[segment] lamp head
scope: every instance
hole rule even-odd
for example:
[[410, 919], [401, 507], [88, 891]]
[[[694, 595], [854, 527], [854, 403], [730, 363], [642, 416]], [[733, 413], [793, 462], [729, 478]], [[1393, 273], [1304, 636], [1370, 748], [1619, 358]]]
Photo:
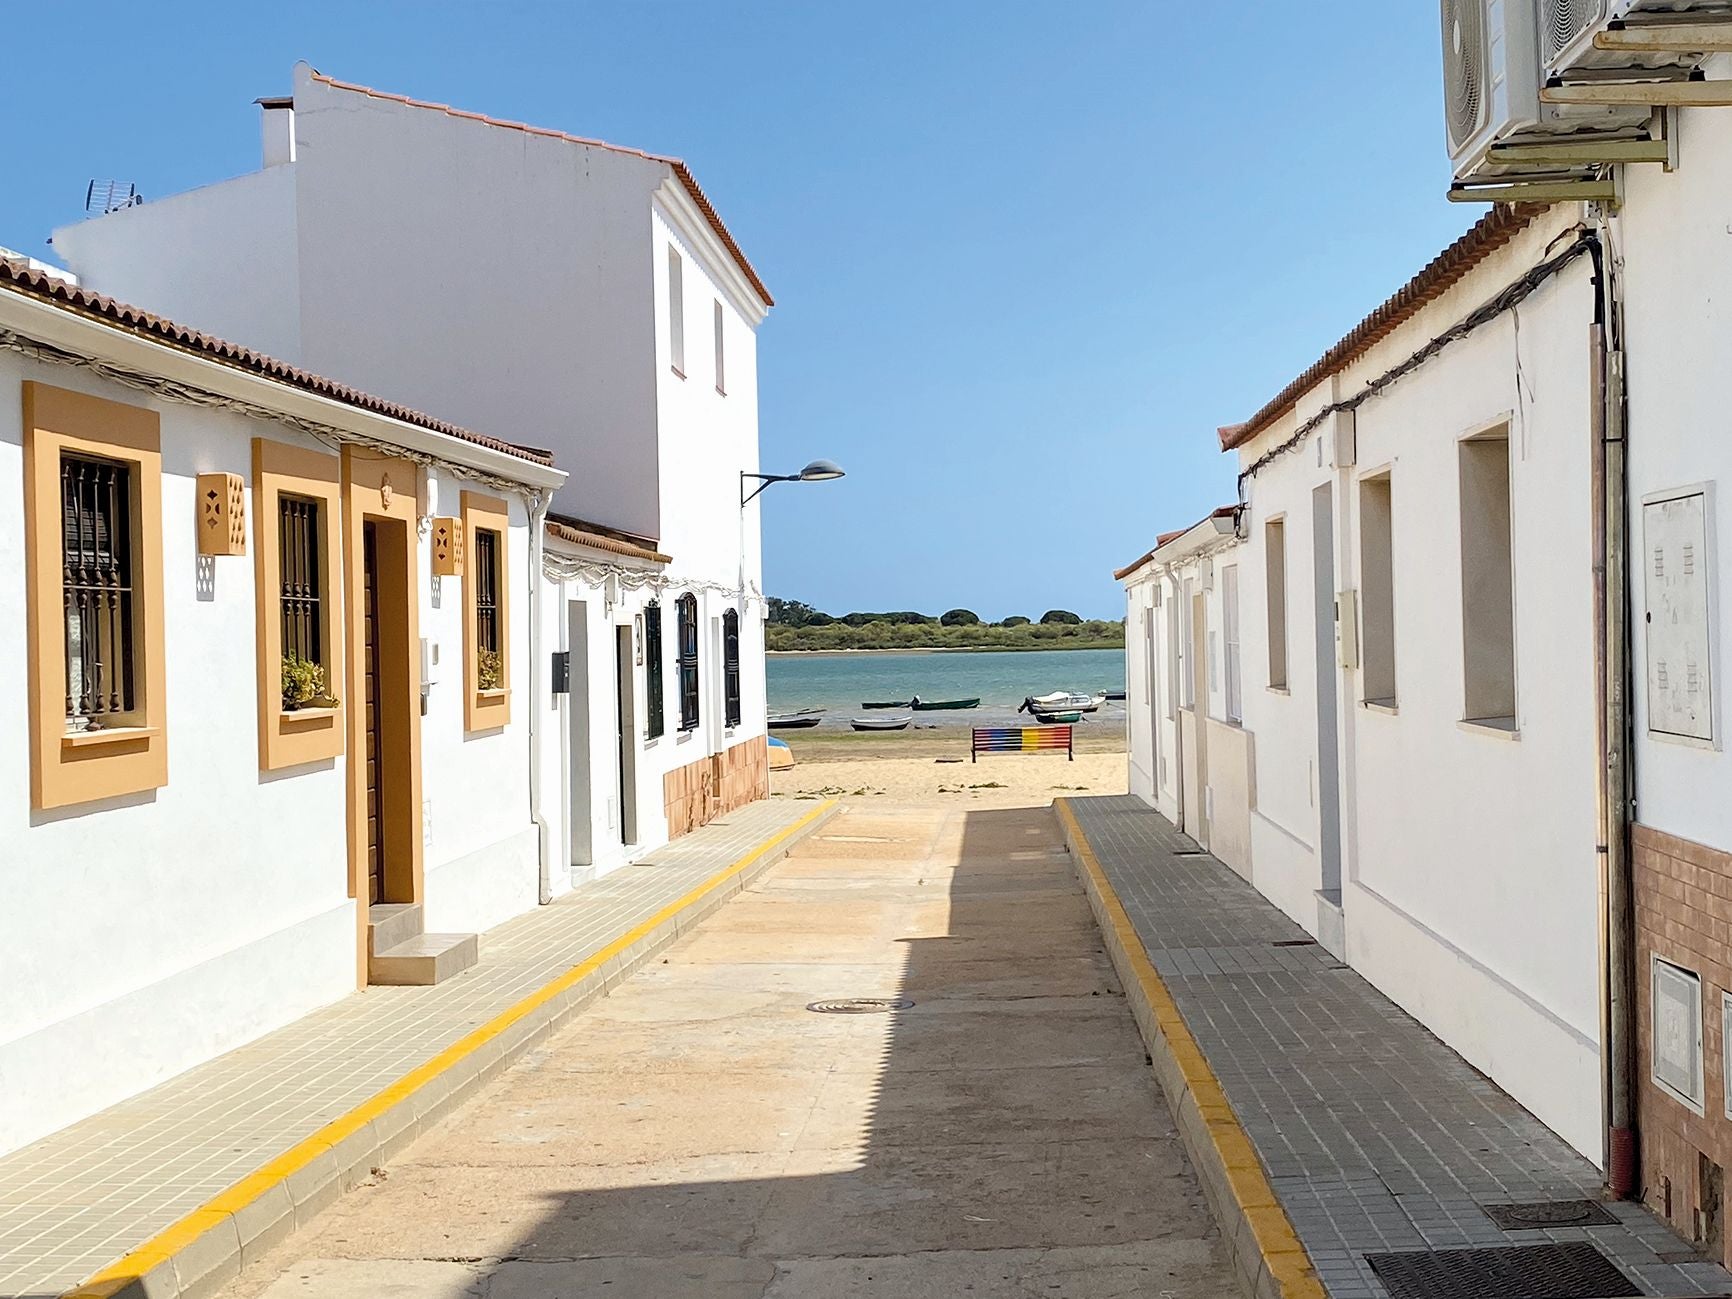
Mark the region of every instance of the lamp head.
[[797, 476], [800, 481], [824, 481], [838, 479], [845, 476], [845, 471], [831, 461], [819, 459], [811, 462], [801, 470]]

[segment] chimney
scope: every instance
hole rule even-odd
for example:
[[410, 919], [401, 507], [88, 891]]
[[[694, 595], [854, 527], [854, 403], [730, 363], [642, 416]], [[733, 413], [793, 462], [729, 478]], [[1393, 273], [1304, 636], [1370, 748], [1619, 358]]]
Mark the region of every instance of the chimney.
[[255, 101], [262, 109], [261, 125], [263, 166], [267, 168], [295, 161], [294, 116], [292, 96], [261, 98]]

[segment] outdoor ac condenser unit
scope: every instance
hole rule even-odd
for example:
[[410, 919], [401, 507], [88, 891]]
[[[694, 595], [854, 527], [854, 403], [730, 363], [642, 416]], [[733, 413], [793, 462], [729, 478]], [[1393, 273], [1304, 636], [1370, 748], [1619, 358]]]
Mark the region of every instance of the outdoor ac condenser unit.
[[1617, 5], [1641, 0], [1441, 0], [1445, 112], [1448, 139], [1456, 180], [1466, 181], [1498, 174], [1504, 169], [1489, 156], [1493, 144], [1534, 141], [1562, 135], [1626, 132], [1647, 120], [1646, 111], [1596, 106], [1561, 107], [1542, 104], [1539, 93], [1543, 80], [1540, 4]]
[[1561, 77], [1592, 68], [1649, 67], [1691, 64], [1699, 60], [1675, 54], [1648, 54], [1597, 49], [1594, 38], [1618, 25], [1636, 26], [1668, 22], [1687, 23], [1695, 20], [1724, 21], [1732, 17], [1732, 5], [1725, 0], [1540, 0], [1541, 59], [1547, 76]]
[[1539, 62], [1532, 0], [1441, 0], [1445, 110], [1448, 141], [1457, 179], [1467, 179], [1480, 168], [1492, 143], [1539, 121]]

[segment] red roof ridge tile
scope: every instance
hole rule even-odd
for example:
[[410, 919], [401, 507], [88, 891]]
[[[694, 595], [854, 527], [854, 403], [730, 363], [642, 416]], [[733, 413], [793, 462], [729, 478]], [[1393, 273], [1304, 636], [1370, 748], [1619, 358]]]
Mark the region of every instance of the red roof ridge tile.
[[526, 447], [481, 434], [289, 364], [278, 359], [184, 325], [30, 267], [22, 260], [0, 256], [0, 289], [8, 289], [77, 315], [92, 317], [170, 345], [177, 345], [228, 365], [366, 411], [550, 468], [555, 463], [550, 451]]
[[455, 117], [633, 157], [668, 166], [687, 190], [711, 227], [767, 307], [775, 305], [772, 295], [685, 162], [681, 159], [558, 130], [455, 108], [448, 104], [422, 100], [338, 79], [312, 70], [311, 78], [332, 88], [417, 108], [440, 112]]

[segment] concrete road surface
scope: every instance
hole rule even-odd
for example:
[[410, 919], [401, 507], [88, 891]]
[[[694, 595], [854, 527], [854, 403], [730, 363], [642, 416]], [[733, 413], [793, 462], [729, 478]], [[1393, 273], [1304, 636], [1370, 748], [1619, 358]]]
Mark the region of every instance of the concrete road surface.
[[[1157, 1088], [1048, 809], [886, 807], [876, 803], [842, 816], [533, 1055], [526, 1057], [390, 1167], [252, 1267], [225, 1292], [228, 1299], [900, 1299], [905, 1296], [1216, 1299], [1235, 1293], [1216, 1231]], [[888, 1013], [816, 1014], [807, 1003], [844, 998], [908, 999], [913, 1006]]]

